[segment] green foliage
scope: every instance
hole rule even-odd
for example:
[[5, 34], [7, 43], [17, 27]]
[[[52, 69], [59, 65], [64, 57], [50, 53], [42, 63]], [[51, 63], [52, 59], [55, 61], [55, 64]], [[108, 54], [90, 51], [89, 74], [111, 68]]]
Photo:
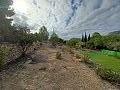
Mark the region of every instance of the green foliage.
[[81, 41], [84, 42], [84, 35], [82, 33], [82, 37]]
[[91, 38], [90, 34], [89, 33], [88, 40], [88, 42]]
[[40, 30], [39, 31], [39, 32], [36, 36], [37, 40], [41, 42], [46, 41], [48, 40], [49, 36], [49, 34], [46, 27], [44, 26], [42, 26]]
[[59, 40], [59, 38], [57, 34], [53, 31], [53, 32], [50, 38], [50, 42], [51, 42], [53, 46], [57, 46], [55, 45], [58, 44]]
[[120, 83], [120, 73], [114, 72], [113, 70], [104, 68], [99, 66], [99, 67], [96, 68], [97, 74], [105, 80], [107, 80], [111, 82]]
[[111, 50], [120, 51], [120, 35], [107, 35], [109, 36], [104, 36], [103, 39], [104, 45], [107, 49]]
[[90, 40], [91, 39], [90, 34], [87, 36], [86, 31], [84, 35], [82, 33], [82, 38], [81, 42], [82, 40], [81, 47], [83, 48], [86, 47], [84, 48], [88, 48], [89, 44], [88, 43]]
[[4, 47], [0, 47], [0, 68], [3, 64], [4, 66], [4, 60], [8, 54], [9, 53], [9, 49]]
[[0, 23], [1, 21], [0, 26], [0, 41], [4, 42], [12, 40], [10, 39], [13, 34], [10, 33], [12, 33], [11, 30], [15, 29], [13, 28], [15, 27], [11, 26], [12, 19], [7, 19], [6, 16], [9, 17], [11, 17], [13, 14], [14, 16], [14, 14], [13, 10], [11, 10], [9, 9], [9, 5], [13, 4], [12, 3], [12, 0], [0, 0]]
[[104, 47], [103, 44], [103, 38], [99, 33], [95, 32], [95, 34], [94, 32], [91, 38], [90, 33], [87, 40], [88, 41], [84, 43], [84, 41], [82, 45], [82, 46], [87, 48], [94, 49], [102, 49]]
[[102, 52], [90, 52], [89, 57], [90, 55], [91, 60], [96, 63], [102, 65], [102, 67], [109, 69], [110, 69], [115, 72], [119, 72], [120, 74], [120, 59], [117, 58], [113, 56], [106, 55], [104, 51], [104, 53]]
[[110, 35], [102, 36], [97, 32], [93, 33], [92, 37], [91, 38], [89, 34], [88, 39], [88, 40], [86, 43], [84, 39], [84, 42], [82, 43], [82, 47], [90, 48], [91, 49], [107, 49], [116, 51], [120, 51], [120, 35]]
[[88, 54], [87, 53], [83, 53], [81, 59], [82, 62], [87, 63], [89, 62], [90, 58]]
[[100, 54], [101, 54], [114, 57], [120, 59], [120, 52], [107, 50], [102, 50]]
[[91, 44], [89, 45], [96, 49], [101, 49], [103, 45], [103, 41], [102, 37], [99, 33], [95, 32], [92, 36], [88, 43]]
[[21, 45], [22, 50], [22, 54], [24, 55], [29, 47], [34, 43], [32, 42], [38, 42], [36, 41], [42, 42], [47, 41], [49, 36], [49, 32], [48, 34], [46, 27], [44, 26], [40, 29], [39, 33], [32, 34], [28, 33], [30, 32], [28, 28], [27, 27], [23, 27], [21, 28], [20, 26], [19, 30], [20, 28], [20, 32], [18, 33], [19, 37], [18, 35], [19, 39], [18, 37], [18, 43], [20, 47]]
[[20, 47], [21, 45], [22, 51], [22, 53], [24, 56], [27, 50], [33, 43], [34, 41], [35, 43], [35, 39], [33, 35], [33, 34], [24, 34], [21, 38], [20, 36], [18, 43]]
[[73, 38], [69, 40], [68, 39], [67, 44], [68, 46], [76, 48], [80, 48], [81, 46], [80, 41], [82, 41], [78, 38]]
[[104, 52], [106, 54], [103, 54], [103, 52], [88, 52], [91, 54], [89, 54], [91, 61], [87, 62], [86, 64], [90, 67], [94, 69], [99, 76], [105, 80], [107, 80], [111, 82], [118, 83], [120, 83], [120, 60], [112, 56], [105, 55], [107, 54]]
[[49, 34], [46, 27], [44, 26], [42, 26], [39, 31], [39, 33], [36, 33], [33, 35], [36, 43], [38, 41], [41, 42], [46, 42], [48, 40], [49, 36]]
[[77, 53], [76, 56], [77, 59], [81, 59], [82, 57], [82, 55]]
[[85, 42], [87, 42], [87, 35], [85, 31], [84, 43]]

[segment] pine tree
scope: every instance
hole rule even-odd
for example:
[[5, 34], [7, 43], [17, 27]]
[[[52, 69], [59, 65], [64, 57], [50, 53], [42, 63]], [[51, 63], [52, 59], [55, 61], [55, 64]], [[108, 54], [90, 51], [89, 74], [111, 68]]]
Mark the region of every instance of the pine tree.
[[5, 41], [3, 40], [7, 39], [8, 35], [9, 37], [10, 32], [13, 28], [11, 25], [12, 19], [8, 19], [5, 17], [12, 17], [10, 16], [14, 15], [14, 13], [12, 9], [11, 11], [9, 6], [12, 5], [12, 0], [0, 0], [0, 37], [2, 37], [2, 41]]
[[40, 35], [41, 42], [46, 41], [48, 40], [49, 36], [49, 34], [46, 27], [44, 26], [42, 26], [39, 31], [39, 37]]
[[55, 45], [58, 44], [59, 40], [59, 38], [57, 34], [56, 34], [54, 30], [53, 31], [53, 32], [50, 38], [50, 42], [51, 42], [53, 46], [57, 46]]

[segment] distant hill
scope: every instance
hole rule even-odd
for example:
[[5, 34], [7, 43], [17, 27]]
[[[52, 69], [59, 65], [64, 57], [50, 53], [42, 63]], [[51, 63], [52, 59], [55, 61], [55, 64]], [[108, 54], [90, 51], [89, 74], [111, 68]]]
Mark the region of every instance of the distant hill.
[[120, 31], [113, 31], [115, 32], [111, 32], [107, 35], [120, 35]]

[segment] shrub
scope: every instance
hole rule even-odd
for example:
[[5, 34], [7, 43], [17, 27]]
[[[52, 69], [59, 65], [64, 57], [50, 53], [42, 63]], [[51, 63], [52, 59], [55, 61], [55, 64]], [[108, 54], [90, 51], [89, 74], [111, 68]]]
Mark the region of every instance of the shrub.
[[81, 42], [80, 38], [70, 38], [72, 39], [68, 40], [66, 44], [71, 47], [78, 49], [82, 46], [81, 45], [80, 40]]
[[74, 54], [74, 51], [71, 49], [69, 49], [69, 53], [72, 54]]
[[57, 59], [61, 60], [62, 58], [61, 52], [57, 52], [56, 55], [56, 59]]
[[108, 69], [101, 67], [97, 67], [96, 70], [97, 74], [102, 78], [105, 80], [107, 80], [111, 82], [120, 83], [120, 74], [111, 70], [112, 69]]
[[23, 36], [19, 38], [18, 43], [19, 45], [22, 49], [22, 55], [24, 56], [26, 53], [29, 47], [32, 46], [32, 45], [35, 40], [32, 34], [27, 34], [23, 35]]
[[79, 59], [83, 58], [82, 57], [82, 55], [80, 54], [76, 54], [76, 58]]
[[5, 59], [7, 54], [9, 53], [9, 49], [4, 47], [0, 47], [0, 68], [3, 64], [4, 66], [4, 59]]
[[89, 62], [90, 58], [89, 55], [85, 54], [83, 54], [81, 58], [81, 61], [86, 63]]
[[70, 54], [74, 54], [74, 50], [69, 47], [65, 47], [61, 49], [63, 50], [61, 51], [65, 52], [69, 52]]

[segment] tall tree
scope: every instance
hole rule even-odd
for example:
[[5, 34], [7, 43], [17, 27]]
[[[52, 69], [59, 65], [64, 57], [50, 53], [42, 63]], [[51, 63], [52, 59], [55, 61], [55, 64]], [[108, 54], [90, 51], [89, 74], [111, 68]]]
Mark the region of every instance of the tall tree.
[[82, 33], [82, 42], [84, 42], [84, 35]]
[[88, 37], [88, 41], [89, 41], [91, 37], [89, 33]]
[[59, 38], [57, 34], [53, 31], [53, 32], [50, 38], [50, 42], [51, 42], [53, 46], [57, 46], [55, 45], [58, 44], [59, 40]]
[[10, 34], [10, 30], [14, 29], [13, 28], [11, 25], [12, 19], [5, 18], [8, 17], [12, 17], [10, 16], [14, 15], [13, 9], [12, 11], [9, 6], [12, 5], [13, 1], [12, 3], [12, 0], [0, 0], [0, 36], [4, 42], [5, 40], [9, 35]]
[[90, 40], [91, 46], [92, 46], [93, 44], [95, 49], [99, 49], [103, 48], [103, 39], [101, 35], [97, 32], [93, 33], [93, 34]]
[[87, 35], [85, 31], [84, 41], [87, 42]]
[[39, 31], [38, 37], [39, 39], [39, 41], [44, 42], [42, 41], [47, 41], [49, 37], [49, 34], [46, 27], [44, 26], [42, 26]]

